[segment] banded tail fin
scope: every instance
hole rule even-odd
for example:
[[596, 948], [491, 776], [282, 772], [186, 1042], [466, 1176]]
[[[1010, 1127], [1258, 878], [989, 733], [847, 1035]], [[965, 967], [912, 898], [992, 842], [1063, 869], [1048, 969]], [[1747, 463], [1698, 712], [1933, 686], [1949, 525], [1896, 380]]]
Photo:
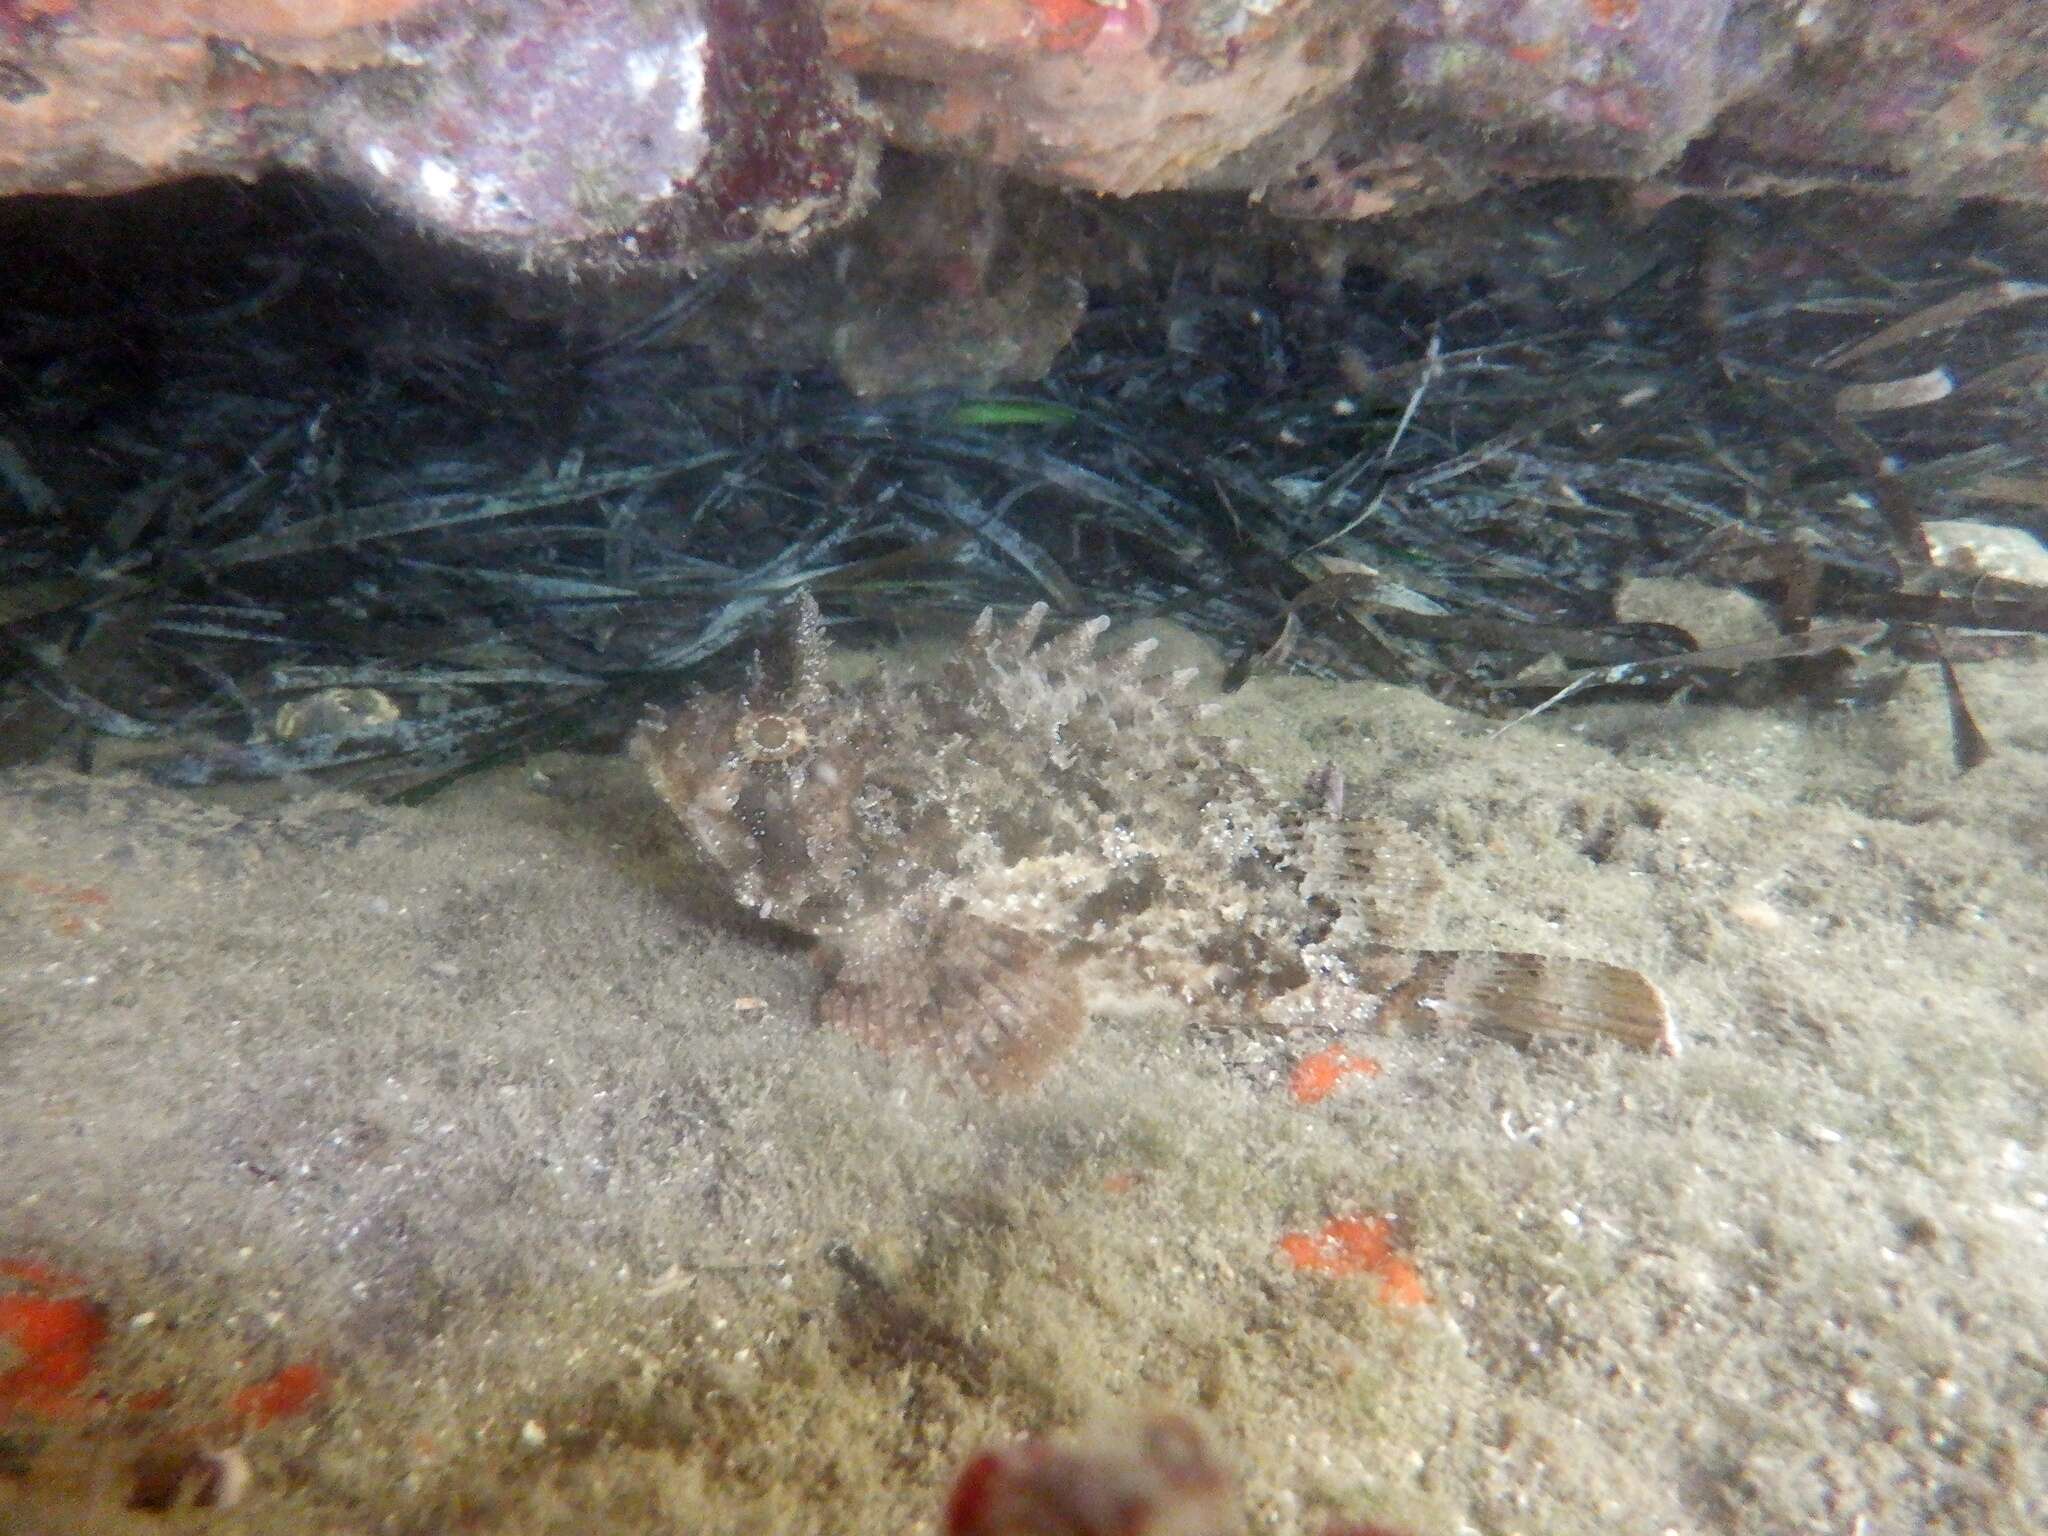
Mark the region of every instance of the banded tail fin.
[[[1664, 996], [1652, 981], [1635, 970], [1595, 961], [1493, 951], [1420, 951], [1379, 956], [1390, 984], [1384, 990], [1378, 1019], [1387, 1027], [1464, 1028], [1528, 1038], [1608, 1038], [1644, 1051], [1676, 1055], [1681, 1041]], [[1395, 961], [1408, 961], [1407, 973], [1394, 980]]]

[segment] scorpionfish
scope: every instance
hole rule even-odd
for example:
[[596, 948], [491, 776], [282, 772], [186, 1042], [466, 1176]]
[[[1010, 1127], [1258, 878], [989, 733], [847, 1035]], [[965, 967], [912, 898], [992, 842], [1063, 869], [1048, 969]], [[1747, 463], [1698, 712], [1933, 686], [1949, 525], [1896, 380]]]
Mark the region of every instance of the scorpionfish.
[[1675, 1052], [1679, 1041], [1662, 994], [1640, 972], [1593, 960], [1417, 947], [1441, 871], [1422, 839], [1398, 823], [1347, 813], [1343, 777], [1327, 768], [1296, 794], [1279, 793], [1204, 727], [1210, 708], [1188, 698], [1192, 674], [1148, 671], [1151, 641], [1100, 657], [1101, 617], [1044, 641], [1044, 604], [1003, 626], [985, 609], [952, 659], [926, 674], [886, 669], [851, 682], [832, 679], [824, 617], [806, 592], [744, 685], [649, 719], [632, 744], [703, 872], [740, 906], [810, 938], [822, 975], [818, 1020], [884, 1052], [911, 1051], [991, 1092], [1032, 1086], [1069, 1052], [1093, 1018], [1167, 1003], [1220, 1030], [1472, 1029], [1524, 1037], [1603, 1037], [1645, 1050]]

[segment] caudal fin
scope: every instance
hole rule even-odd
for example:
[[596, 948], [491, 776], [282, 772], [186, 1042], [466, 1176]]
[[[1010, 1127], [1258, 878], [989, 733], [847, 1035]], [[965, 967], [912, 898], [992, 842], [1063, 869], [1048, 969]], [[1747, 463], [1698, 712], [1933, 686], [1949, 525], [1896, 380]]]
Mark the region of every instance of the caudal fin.
[[1665, 997], [1652, 981], [1635, 970], [1590, 960], [1553, 958], [1524, 953], [1423, 951], [1405, 955], [1412, 968], [1384, 990], [1379, 1019], [1387, 1027], [1462, 1028], [1534, 1038], [1607, 1038], [1647, 1051], [1676, 1055], [1681, 1043]]

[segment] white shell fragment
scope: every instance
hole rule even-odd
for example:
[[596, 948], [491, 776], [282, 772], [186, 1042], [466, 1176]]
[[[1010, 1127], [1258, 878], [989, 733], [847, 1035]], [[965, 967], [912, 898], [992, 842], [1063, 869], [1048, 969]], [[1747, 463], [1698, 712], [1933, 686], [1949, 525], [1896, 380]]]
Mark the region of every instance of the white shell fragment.
[[2048, 549], [2033, 533], [2014, 527], [1959, 519], [1927, 521], [1924, 526], [1935, 565], [1943, 570], [1966, 576], [1988, 576], [2039, 586], [2048, 586]]

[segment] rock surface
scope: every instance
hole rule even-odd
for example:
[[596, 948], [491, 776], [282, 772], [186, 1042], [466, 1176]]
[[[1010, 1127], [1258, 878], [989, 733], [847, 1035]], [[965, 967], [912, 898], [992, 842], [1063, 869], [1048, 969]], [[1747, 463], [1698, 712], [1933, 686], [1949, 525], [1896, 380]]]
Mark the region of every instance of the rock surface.
[[204, 173], [248, 175], [282, 164], [342, 176], [435, 233], [532, 264], [576, 268], [657, 263], [682, 267], [733, 249], [795, 244], [857, 211], [867, 199], [876, 144], [854, 102], [851, 79], [825, 57], [822, 24], [811, 9], [763, 0], [491, 0], [473, 7], [420, 0], [190, 0], [165, 7], [137, 0], [0, 0], [0, 192], [106, 193]]
[[280, 163], [339, 171], [436, 232], [548, 265], [693, 265], [730, 250], [796, 244], [863, 208], [877, 139], [1103, 194], [1200, 187], [1245, 192], [1303, 217], [1357, 219], [1456, 201], [1505, 182], [1564, 175], [1626, 178], [1654, 189], [1740, 193], [1852, 184], [1911, 195], [2048, 201], [2048, 12], [2024, 0], [1970, 0], [1935, 8], [1905, 0], [1406, 0], [482, 0], [0, 0], [0, 192], [106, 193], [206, 172], [246, 175]]

